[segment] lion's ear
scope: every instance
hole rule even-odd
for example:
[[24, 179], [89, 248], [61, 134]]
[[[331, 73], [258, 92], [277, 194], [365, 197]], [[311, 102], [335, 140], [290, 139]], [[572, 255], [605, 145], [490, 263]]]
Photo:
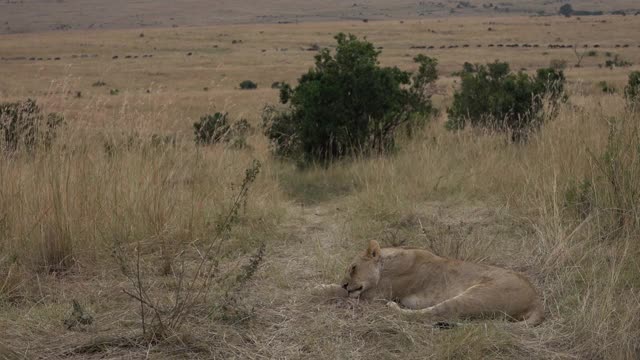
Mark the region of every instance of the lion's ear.
[[380, 257], [381, 249], [377, 241], [373, 240], [371, 240], [369, 244], [369, 246], [367, 250], [367, 256], [376, 259]]

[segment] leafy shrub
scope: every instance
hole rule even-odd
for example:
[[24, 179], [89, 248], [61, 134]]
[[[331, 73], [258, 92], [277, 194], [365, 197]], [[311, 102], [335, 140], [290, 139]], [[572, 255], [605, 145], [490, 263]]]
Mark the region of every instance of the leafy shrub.
[[[461, 88], [455, 92], [453, 104], [448, 110], [449, 118], [445, 126], [450, 130], [461, 129], [469, 123], [473, 126], [511, 132], [513, 141], [524, 140], [528, 132], [536, 128], [541, 124], [546, 112], [555, 113], [557, 102], [566, 99], [564, 92], [565, 78], [563, 72], [552, 69], [539, 69], [536, 76], [532, 77], [523, 72], [511, 73], [508, 62], [496, 62], [485, 65], [476, 65], [472, 71], [464, 71], [461, 75]], [[552, 105], [545, 112], [545, 104]]]
[[593, 186], [590, 179], [585, 179], [581, 181], [570, 183], [565, 192], [565, 207], [575, 212], [579, 218], [584, 219], [590, 214], [594, 206], [594, 201]]
[[32, 151], [39, 145], [44, 145], [47, 149], [56, 137], [56, 129], [65, 122], [63, 116], [57, 113], [50, 113], [45, 116], [35, 100], [28, 99], [22, 102], [8, 103], [0, 103], [0, 131], [3, 136], [0, 142], [0, 149], [10, 153], [19, 150], [21, 143], [27, 151]]
[[217, 112], [211, 116], [210, 114], [202, 116], [199, 121], [193, 124], [196, 144], [212, 144], [220, 142], [229, 130], [230, 126], [227, 119], [228, 114]]
[[284, 82], [276, 81], [272, 83], [271, 86], [272, 89], [279, 89], [285, 84]]
[[199, 122], [193, 123], [196, 143], [201, 144], [212, 144], [221, 142], [225, 143], [234, 148], [243, 148], [247, 146], [246, 137], [250, 132], [253, 129], [247, 120], [241, 119], [231, 124], [228, 120], [228, 114], [218, 112], [213, 115], [206, 115], [201, 117]]
[[94, 87], [99, 87], [106, 86], [107, 84], [107, 83], [101, 80], [99, 80], [95, 82], [91, 85]]
[[558, 70], [562, 70], [566, 69], [567, 65], [567, 61], [562, 59], [552, 59], [550, 62], [549, 66], [551, 69]]
[[253, 129], [249, 122], [245, 119], [240, 119], [232, 124], [229, 130], [222, 139], [228, 146], [232, 148], [239, 149], [245, 148], [248, 146], [246, 138], [251, 132]]
[[324, 49], [315, 56], [315, 67], [302, 76], [295, 88], [285, 83], [280, 86], [280, 100], [284, 107], [267, 106], [263, 114], [263, 123], [266, 135], [271, 141], [275, 155], [294, 158], [303, 162], [318, 161], [326, 162], [356, 153], [384, 152], [394, 148], [396, 131], [400, 126], [416, 124], [432, 112], [429, 90], [437, 78], [436, 60], [419, 54], [414, 59], [420, 68], [414, 73], [400, 70], [396, 67], [380, 67], [378, 59], [380, 52], [368, 41], [359, 39], [355, 36], [341, 33], [336, 36], [337, 47], [334, 55], [328, 49]]
[[636, 105], [640, 103], [640, 71], [634, 71], [629, 74], [628, 84], [625, 88], [625, 96], [629, 104]]
[[603, 93], [610, 94], [614, 94], [616, 91], [615, 87], [612, 86], [605, 81], [600, 81], [598, 84]]
[[561, 6], [558, 13], [566, 17], [570, 17], [573, 13], [574, 11], [571, 5], [572, 4], [565, 4]]
[[258, 87], [256, 83], [250, 80], [243, 80], [239, 85], [240, 89], [247, 90], [255, 89]]
[[110, 95], [118, 95], [120, 91], [118, 90], [120, 89], [110, 89]]
[[[175, 251], [167, 260], [167, 267], [176, 279], [175, 284], [168, 295], [154, 286], [155, 281], [144, 281], [153, 275], [141, 259], [140, 242], [132, 244], [116, 239], [113, 244], [112, 256], [116, 260], [123, 275], [129, 280], [127, 286], [121, 290], [139, 304], [139, 318], [142, 335], [139, 339], [149, 345], [173, 338], [182, 327], [194, 324], [193, 320], [207, 314], [218, 320], [235, 323], [242, 322], [253, 315], [253, 311], [243, 306], [238, 301], [246, 285], [256, 274], [265, 257], [265, 246], [264, 242], [257, 246], [257, 250], [242, 267], [218, 265], [227, 258], [223, 247], [232, 237], [234, 226], [243, 220], [242, 216], [249, 203], [250, 189], [260, 172], [261, 163], [255, 159], [245, 171], [242, 181], [234, 187], [230, 199], [230, 207], [212, 230], [210, 238], [205, 242], [194, 242], [178, 241], [175, 245]], [[193, 266], [182, 266], [195, 256], [197, 260]], [[208, 309], [205, 314], [202, 309]], [[236, 251], [233, 256], [238, 256]]]
[[633, 65], [632, 63], [622, 59], [616, 54], [613, 59], [610, 60], [606, 60], [605, 65], [605, 67], [612, 69], [615, 67], [628, 67]]
[[592, 50], [588, 52], [587, 55], [587, 56], [592, 57], [594, 57], [598, 55], [598, 52], [594, 50]]
[[600, 226], [604, 226], [607, 237], [612, 239], [626, 231], [636, 232], [640, 225], [640, 204], [638, 200], [640, 193], [640, 125], [638, 114], [629, 113], [619, 117], [611, 117], [607, 119], [609, 130], [607, 145], [601, 154], [588, 151], [595, 166], [595, 172], [592, 176], [592, 194], [589, 198], [591, 208], [598, 210]]

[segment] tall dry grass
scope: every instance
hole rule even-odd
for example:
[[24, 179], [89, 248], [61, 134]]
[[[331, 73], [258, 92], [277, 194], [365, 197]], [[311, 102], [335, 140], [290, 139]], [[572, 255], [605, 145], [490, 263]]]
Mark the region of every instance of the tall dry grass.
[[[51, 150], [32, 153], [1, 154], [0, 160], [0, 261], [7, 284], [0, 286], [0, 294], [14, 288], [12, 280], [17, 268], [28, 274], [75, 273], [92, 274], [114, 266], [113, 250], [115, 245], [142, 241], [149, 244], [148, 253], [158, 253], [163, 262], [157, 266], [165, 270], [177, 243], [204, 243], [213, 236], [216, 227], [230, 207], [233, 194], [253, 160], [269, 161], [268, 152], [253, 149], [233, 150], [221, 146], [199, 147], [194, 144], [191, 132], [167, 132], [175, 118], [165, 112], [166, 104], [129, 103], [125, 100], [119, 110], [108, 109], [97, 97], [78, 113], [64, 113], [66, 104], [53, 95], [39, 99], [45, 110], [61, 111], [67, 118], [67, 125], [59, 130], [58, 138]], [[272, 175], [272, 167], [265, 167], [263, 173], [252, 187], [251, 205], [241, 214], [246, 225], [233, 234], [232, 248], [248, 250], [261, 242], [260, 237], [266, 237], [283, 214], [282, 193]], [[113, 117], [113, 123], [99, 124], [91, 120], [93, 114]], [[255, 135], [254, 147], [267, 147], [259, 136]], [[153, 108], [152, 112], [139, 113], [141, 104]], [[166, 136], [171, 141], [162, 141]]]
[[[443, 119], [436, 119], [412, 139], [404, 139], [400, 151], [389, 156], [348, 160], [325, 168], [297, 169], [292, 165], [272, 160], [264, 139], [258, 132], [249, 138], [250, 149], [234, 150], [221, 146], [195, 147], [188, 129], [166, 110], [168, 105], [145, 102], [143, 97], [127, 99], [115, 109], [98, 99], [87, 101], [84, 110], [66, 114], [69, 123], [50, 152], [0, 156], [0, 302], [19, 310], [26, 306], [38, 309], [40, 301], [56, 309], [59, 293], [85, 287], [85, 279], [112, 279], [105, 287], [121, 286], [119, 263], [113, 255], [114, 246], [123, 245], [141, 255], [155, 293], [161, 295], [176, 286], [160, 277], [171, 274], [180, 249], [207, 241], [214, 234], [248, 165], [255, 159], [262, 161], [262, 172], [251, 189], [250, 201], [223, 250], [227, 265], [266, 241], [268, 270], [247, 296], [262, 306], [250, 331], [237, 319], [222, 330], [209, 328], [214, 320], [196, 314], [187, 328], [215, 339], [212, 353], [246, 357], [315, 354], [355, 357], [428, 353], [437, 358], [485, 356], [491, 358], [638, 358], [640, 331], [640, 262], [638, 195], [640, 191], [640, 117], [627, 110], [619, 97], [584, 95], [574, 88], [571, 101], [526, 144], [512, 145], [506, 135], [480, 133], [471, 129], [457, 134], [443, 130]], [[549, 319], [537, 329], [497, 325], [460, 327], [449, 332], [429, 333], [422, 324], [405, 323], [374, 307], [372, 311], [322, 308], [320, 314], [311, 312], [300, 294], [309, 281], [339, 279], [343, 261], [369, 238], [377, 238], [389, 245], [409, 244], [429, 247], [444, 255], [503, 265], [527, 273], [542, 292]], [[325, 237], [307, 238], [324, 220], [296, 227], [289, 218], [309, 208], [338, 216]], [[54, 96], [41, 100], [47, 109], [64, 112], [68, 105]], [[176, 143], [161, 144], [151, 141], [153, 134], [176, 135]], [[132, 308], [130, 299], [114, 296], [114, 307]], [[131, 328], [131, 319], [111, 324], [116, 330]], [[317, 332], [325, 332], [340, 341], [323, 341]], [[55, 281], [66, 278], [75, 279], [71, 285]], [[269, 256], [279, 256], [279, 261], [269, 262]], [[95, 116], [105, 120], [101, 123], [90, 120]]]
[[[426, 129], [423, 136], [409, 141], [399, 153], [389, 157], [361, 160], [332, 169], [341, 174], [333, 178], [340, 184], [346, 184], [340, 179], [349, 178], [355, 189], [350, 202], [351, 237], [362, 243], [368, 238], [378, 238], [389, 244], [401, 243], [429, 247], [442, 255], [500, 264], [526, 272], [540, 288], [548, 311], [548, 320], [541, 330], [523, 335], [499, 331], [499, 338], [508, 338], [511, 346], [533, 358], [637, 358], [640, 354], [640, 300], [639, 223], [640, 159], [640, 116], [627, 108], [622, 97], [577, 95], [562, 110], [558, 118], [551, 120], [525, 145], [512, 145], [506, 135], [479, 133], [473, 130], [452, 134], [442, 129], [442, 118]], [[486, 226], [483, 216], [495, 223], [505, 223], [512, 230], [491, 233], [462, 224], [475, 222], [480, 227]], [[448, 218], [438, 217], [438, 206], [445, 207], [457, 204], [471, 211], [458, 212], [446, 211]], [[508, 352], [495, 358], [510, 358], [514, 353]], [[491, 211], [481, 210], [488, 203]], [[425, 203], [437, 204], [425, 209]]]

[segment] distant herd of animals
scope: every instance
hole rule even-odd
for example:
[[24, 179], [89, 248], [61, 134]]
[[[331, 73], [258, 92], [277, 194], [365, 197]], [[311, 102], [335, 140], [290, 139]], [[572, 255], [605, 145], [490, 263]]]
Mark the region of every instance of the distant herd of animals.
[[[584, 48], [599, 48], [603, 47], [614, 48], [629, 48], [633, 46], [629, 44], [615, 44], [607, 46], [602, 46], [599, 44], [585, 44], [580, 46], [571, 44], [548, 44], [545, 48], [552, 49], [572, 49], [577, 46]], [[449, 45], [411, 45], [410, 49], [438, 50], [465, 48], [470, 48], [472, 47], [481, 48], [486, 45], [480, 44], [473, 45], [467, 44], [451, 44]], [[0, 57], [0, 61], [59, 61], [63, 58], [59, 56], [51, 57], [41, 57], [18, 56], [14, 57]], [[485, 46], [491, 48], [539, 48], [544, 47], [538, 44], [532, 44], [526, 43], [522, 44], [514, 43], [510, 43], [504, 44], [500, 43], [494, 44], [492, 43]], [[115, 55], [111, 56], [112, 60], [125, 59], [152, 58], [153, 54], [143, 54], [141, 55], [123, 55], [125, 56]], [[99, 54], [82, 54], [80, 55], [72, 55], [68, 57], [72, 59], [83, 58], [98, 58]], [[304, 48], [301, 50], [316, 50], [316, 46], [309, 48]], [[187, 52], [186, 55], [189, 56], [193, 55], [193, 52]], [[278, 51], [286, 51], [289, 49], [275, 49]], [[262, 52], [267, 51], [263, 48]], [[640, 48], [640, 44], [636, 46]]]

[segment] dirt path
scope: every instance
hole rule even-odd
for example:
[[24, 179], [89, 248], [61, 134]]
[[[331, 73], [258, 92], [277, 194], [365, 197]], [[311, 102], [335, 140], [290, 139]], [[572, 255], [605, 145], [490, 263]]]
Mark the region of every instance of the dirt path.
[[[254, 281], [255, 287], [246, 300], [257, 310], [254, 325], [245, 336], [251, 339], [250, 346], [234, 354], [239, 358], [381, 358], [394, 358], [402, 354], [407, 358], [420, 355], [404, 348], [412, 344], [431, 347], [437, 338], [424, 337], [425, 324], [407, 323], [387, 311], [383, 304], [368, 304], [364, 306], [346, 301], [330, 302], [310, 297], [306, 290], [318, 283], [336, 282], [339, 278], [345, 263], [359, 248], [350, 235], [350, 216], [337, 202], [326, 202], [305, 208], [298, 205], [291, 206], [282, 228], [288, 237], [272, 247], [260, 274]], [[482, 261], [492, 262], [493, 255], [486, 252], [490, 247], [495, 248], [497, 242], [511, 242], [510, 247], [502, 247], [506, 251], [513, 247], [517, 224], [502, 211], [480, 206], [450, 205], [435, 202], [421, 206], [402, 223], [417, 235], [410, 244], [423, 246], [429, 242], [420, 231], [420, 223], [439, 241], [442, 251], [458, 251], [458, 255]]]

